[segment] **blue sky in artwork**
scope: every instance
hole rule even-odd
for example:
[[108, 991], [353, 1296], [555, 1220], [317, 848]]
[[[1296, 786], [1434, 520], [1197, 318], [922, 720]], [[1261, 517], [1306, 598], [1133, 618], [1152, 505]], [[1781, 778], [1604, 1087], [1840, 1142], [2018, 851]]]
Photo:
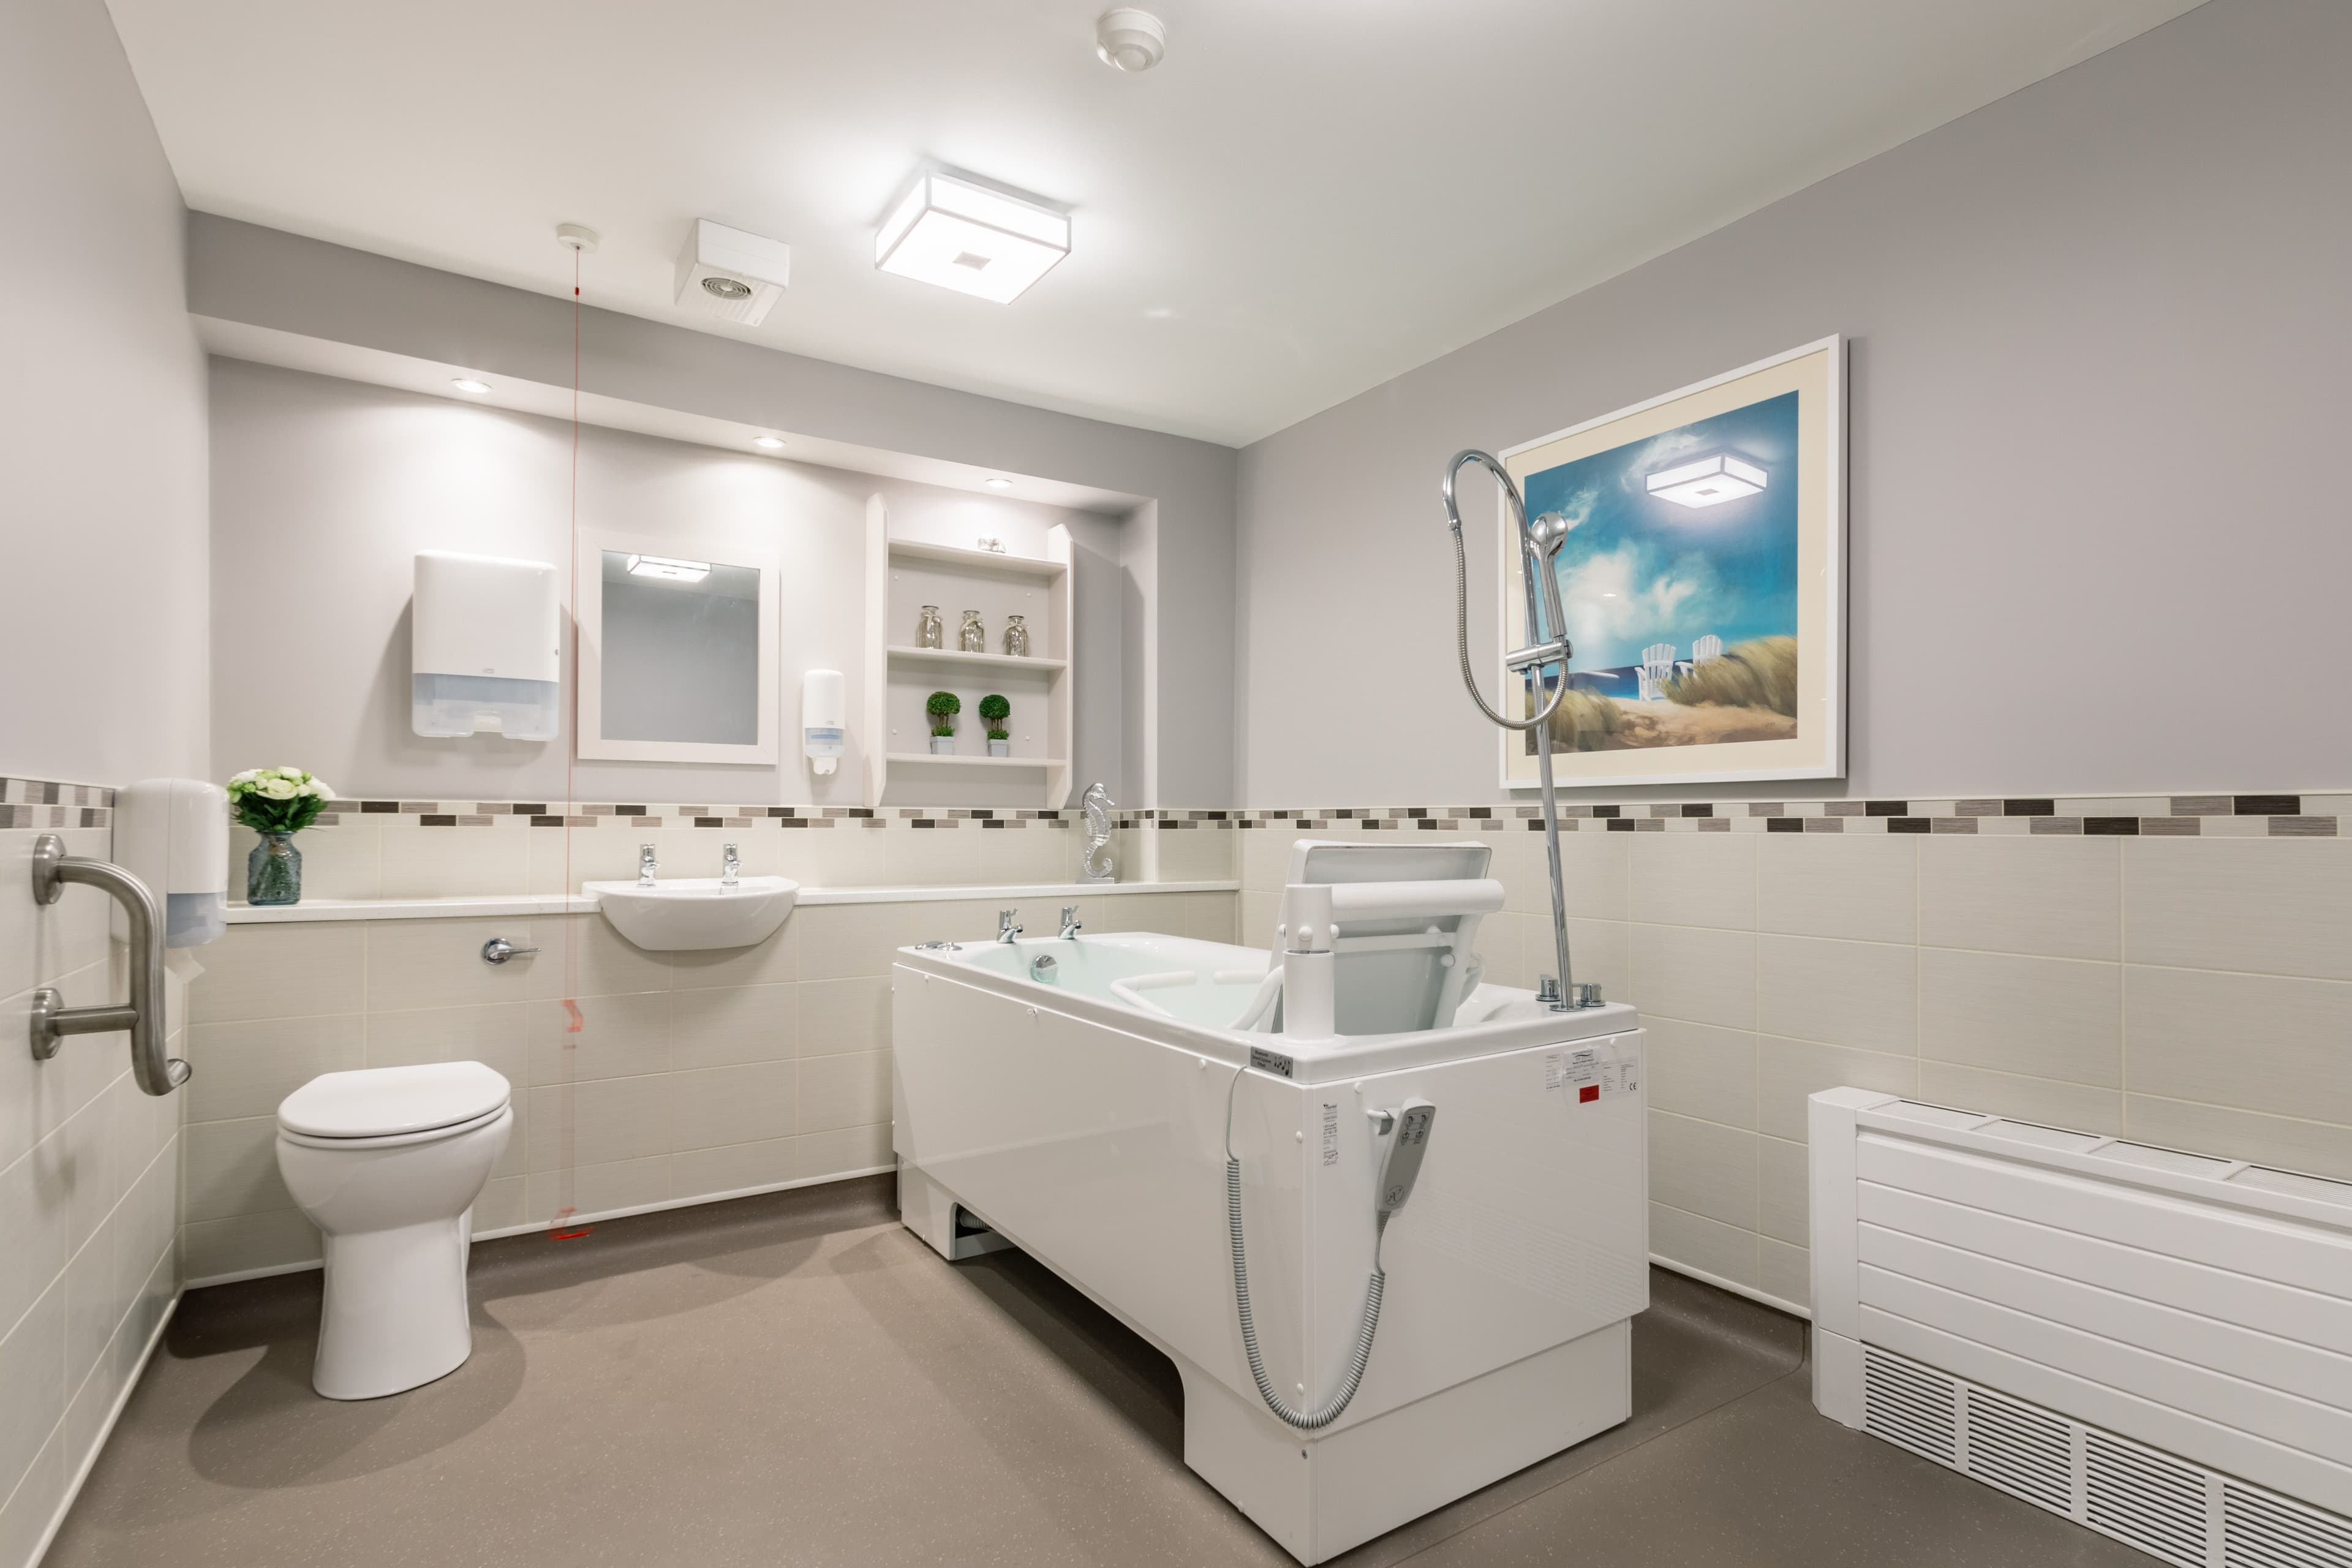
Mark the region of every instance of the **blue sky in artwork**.
[[[1685, 661], [1700, 636], [1719, 636], [1726, 648], [1756, 637], [1796, 635], [1798, 628], [1798, 394], [1791, 392], [1534, 474], [1522, 487], [1530, 516], [1559, 510], [1573, 526], [1556, 564], [1580, 687], [1585, 673], [1639, 665], [1644, 647], [1667, 641]], [[1765, 469], [1769, 482], [1757, 495], [1693, 509], [1649, 495], [1646, 476], [1722, 451]]]

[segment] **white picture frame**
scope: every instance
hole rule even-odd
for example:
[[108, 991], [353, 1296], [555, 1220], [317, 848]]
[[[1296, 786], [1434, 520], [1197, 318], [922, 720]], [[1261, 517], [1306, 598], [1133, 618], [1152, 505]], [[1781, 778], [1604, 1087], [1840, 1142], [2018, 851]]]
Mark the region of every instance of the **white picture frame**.
[[[740, 537], [583, 526], [578, 533], [579, 559], [573, 612], [578, 646], [578, 715], [576, 753], [583, 760], [623, 761], [776, 766], [780, 760], [778, 709], [779, 692], [782, 555], [776, 548], [748, 543]], [[759, 571], [757, 658], [756, 740], [750, 743], [610, 738], [604, 732], [604, 555], [608, 552], [702, 560]]]
[[[1507, 448], [1498, 456], [1524, 494], [1536, 479], [1529, 513], [1543, 510], [1541, 478], [1615, 457], [1657, 442], [1795, 395], [1796, 552], [1794, 573], [1796, 676], [1790, 703], [1793, 734], [1769, 733], [1696, 743], [1681, 739], [1585, 750], [1553, 749], [1555, 781], [1565, 789], [1843, 778], [1847, 769], [1847, 519], [1845, 339], [1832, 335]], [[1498, 550], [1496, 668], [1507, 700], [1520, 701], [1521, 680], [1503, 667], [1506, 654], [1526, 642], [1519, 552]], [[1504, 731], [1498, 749], [1500, 784], [1510, 790], [1537, 788], [1537, 766], [1526, 732]], [[1635, 689], [1642, 700], [1619, 706], [1661, 711], [1654, 672]], [[1692, 644], [1693, 660], [1665, 660], [1667, 670], [1687, 676], [1706, 640], [1716, 643], [1707, 658], [1720, 657], [1721, 638], [1702, 638]], [[1576, 570], [1574, 531], [1559, 559], [1563, 574]], [[1573, 641], [1583, 612], [1573, 603], [1565, 605]], [[1718, 721], [1744, 710], [1727, 707], [1707, 716]], [[1586, 668], [1581, 648], [1570, 664], [1580, 675]], [[1648, 673], [1652, 648], [1643, 648], [1641, 664]], [[1514, 526], [1502, 501], [1504, 527]]]

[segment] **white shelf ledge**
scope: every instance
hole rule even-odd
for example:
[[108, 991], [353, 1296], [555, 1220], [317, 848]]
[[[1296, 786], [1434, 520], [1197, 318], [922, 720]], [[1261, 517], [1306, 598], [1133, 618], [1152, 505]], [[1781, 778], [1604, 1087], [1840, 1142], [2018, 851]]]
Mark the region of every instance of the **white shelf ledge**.
[[[350, 921], [436, 919], [594, 912], [593, 898], [554, 895], [368, 900], [312, 900], [289, 906], [229, 905], [225, 914], [229, 924], [266, 924]], [[1240, 884], [1235, 879], [1162, 882], [877, 886], [826, 889], [803, 886], [795, 901], [800, 905], [911, 903], [975, 900], [1071, 898], [1238, 891]]]
[[912, 540], [894, 538], [887, 540], [887, 554], [897, 558], [919, 560], [969, 568], [1005, 572], [1050, 579], [1063, 575], [1069, 568], [1061, 562], [967, 548], [940, 545]]
[[892, 661], [942, 666], [961, 666], [1007, 670], [1031, 670], [1055, 675], [1069, 668], [1066, 660], [1048, 658], [968, 652], [961, 650], [895, 645], [888, 647], [886, 653]]
[[888, 752], [887, 760], [891, 766], [921, 764], [949, 766], [972, 766], [1039, 770], [1067, 766], [1067, 760], [1059, 758], [1006, 757], [954, 753], [942, 755], [927, 752]]

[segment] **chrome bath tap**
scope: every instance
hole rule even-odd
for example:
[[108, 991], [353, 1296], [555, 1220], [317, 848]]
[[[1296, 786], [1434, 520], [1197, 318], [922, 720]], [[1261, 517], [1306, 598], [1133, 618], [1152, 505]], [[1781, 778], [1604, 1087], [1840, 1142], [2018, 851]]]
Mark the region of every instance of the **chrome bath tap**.
[[999, 911], [999, 929], [995, 941], [1003, 944], [1013, 944], [1024, 929], [1014, 921], [1018, 909], [1005, 909]]
[[1062, 907], [1060, 938], [1066, 940], [1075, 940], [1082, 929], [1082, 923], [1077, 920], [1078, 907], [1074, 905]]

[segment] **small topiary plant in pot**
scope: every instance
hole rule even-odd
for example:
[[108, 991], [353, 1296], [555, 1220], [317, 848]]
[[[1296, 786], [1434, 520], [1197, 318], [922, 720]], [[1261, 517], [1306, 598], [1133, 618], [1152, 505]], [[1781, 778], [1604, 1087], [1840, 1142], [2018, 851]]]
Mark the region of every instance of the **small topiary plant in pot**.
[[1004, 721], [1009, 718], [1010, 707], [1008, 700], [1001, 694], [990, 694], [981, 699], [976, 710], [985, 723], [989, 754], [992, 756], [1009, 756], [1010, 735]]
[[954, 720], [962, 706], [955, 694], [946, 691], [935, 691], [926, 700], [926, 711], [930, 720], [930, 751], [936, 754], [952, 754], [954, 748]]

